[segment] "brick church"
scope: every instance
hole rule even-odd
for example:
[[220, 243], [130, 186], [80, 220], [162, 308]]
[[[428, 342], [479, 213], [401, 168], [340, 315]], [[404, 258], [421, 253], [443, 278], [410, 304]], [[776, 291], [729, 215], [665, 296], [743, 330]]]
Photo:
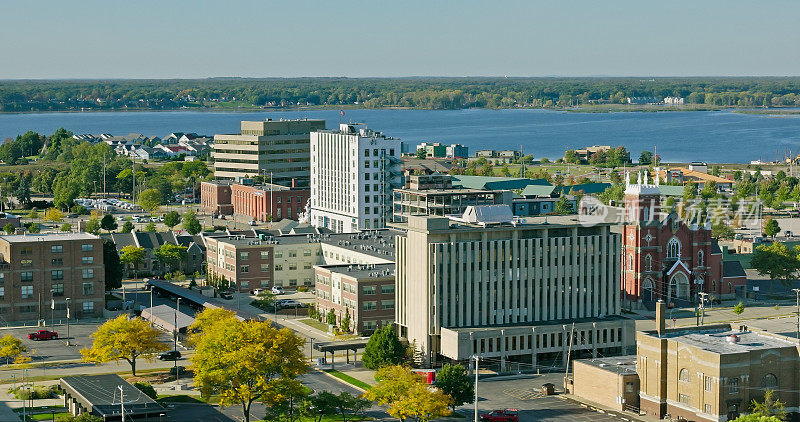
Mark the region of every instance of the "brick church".
[[648, 183], [648, 175], [645, 171], [643, 181], [641, 172], [635, 185], [627, 181], [624, 200], [626, 222], [623, 233], [623, 291], [626, 301], [633, 307], [648, 307], [661, 298], [669, 305], [684, 306], [695, 304], [698, 300], [698, 292], [706, 292], [717, 298], [735, 298], [737, 287], [746, 286], [746, 277], [739, 261], [724, 262], [722, 253], [716, 241], [712, 239], [710, 223], [685, 222], [675, 212], [665, 215], [660, 211], [661, 195], [658, 178], [652, 183]]

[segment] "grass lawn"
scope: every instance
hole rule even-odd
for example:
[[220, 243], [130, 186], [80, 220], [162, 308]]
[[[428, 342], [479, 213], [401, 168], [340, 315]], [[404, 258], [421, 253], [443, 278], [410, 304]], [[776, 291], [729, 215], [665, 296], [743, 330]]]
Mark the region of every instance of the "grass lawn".
[[28, 420], [33, 421], [50, 421], [54, 419], [57, 419], [61, 417], [71, 416], [70, 412], [57, 412], [55, 413], [48, 413], [36, 414], [32, 416], [28, 416]]
[[326, 372], [350, 384], [365, 390], [368, 390], [372, 388], [372, 386], [364, 382], [346, 374], [339, 371], [333, 370], [328, 370], [324, 372]]
[[207, 400], [204, 400], [201, 396], [181, 395], [160, 395], [156, 400], [159, 404], [172, 403], [219, 403], [219, 396], [213, 396]]
[[[349, 422], [353, 422], [370, 421], [374, 419], [372, 418], [361, 415], [349, 415], [347, 419]], [[341, 422], [342, 420], [341, 415], [326, 415], [321, 418], [320, 422]], [[300, 417], [297, 422], [314, 422], [315, 419], [308, 417]], [[265, 422], [261, 420], [257, 422]]]
[[305, 319], [300, 319], [299, 321], [313, 328], [320, 330], [324, 332], [328, 332], [328, 325], [317, 320], [312, 318], [303, 318]]

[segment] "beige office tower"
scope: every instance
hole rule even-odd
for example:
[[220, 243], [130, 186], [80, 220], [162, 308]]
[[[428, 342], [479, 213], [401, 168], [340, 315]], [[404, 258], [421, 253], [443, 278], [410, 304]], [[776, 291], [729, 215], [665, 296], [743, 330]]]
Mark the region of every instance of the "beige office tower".
[[270, 174], [274, 183], [290, 186], [293, 182], [297, 186], [307, 186], [310, 178], [310, 132], [325, 129], [325, 121], [308, 119], [292, 120], [274, 120], [268, 119], [264, 121], [241, 121], [241, 134], [218, 134], [214, 136], [213, 158], [216, 179], [229, 180], [238, 180], [251, 178], [260, 174], [269, 180]]
[[620, 272], [620, 235], [612, 232], [610, 223], [584, 227], [566, 218], [532, 223], [511, 217], [506, 205], [468, 207], [463, 218], [409, 215], [407, 224], [393, 224], [407, 231], [396, 239], [396, 321], [400, 335], [420, 349], [428, 365], [443, 360], [465, 361], [475, 354], [498, 370], [525, 369], [547, 366], [564, 366], [569, 358], [606, 356], [630, 352], [635, 344], [633, 320], [621, 317]]

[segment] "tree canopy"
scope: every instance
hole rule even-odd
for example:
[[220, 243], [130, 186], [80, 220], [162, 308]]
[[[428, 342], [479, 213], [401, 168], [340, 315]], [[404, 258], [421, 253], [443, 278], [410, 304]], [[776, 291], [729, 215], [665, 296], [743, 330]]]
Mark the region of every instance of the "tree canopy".
[[369, 369], [378, 369], [385, 366], [399, 364], [403, 362], [405, 357], [405, 349], [398, 338], [392, 325], [386, 325], [372, 333], [366, 345], [362, 358], [364, 366]]
[[156, 354], [169, 349], [168, 345], [160, 340], [162, 333], [157, 329], [153, 327], [146, 321], [137, 317], [130, 318], [126, 315], [122, 315], [116, 318], [107, 321], [102, 325], [90, 336], [93, 340], [92, 347], [81, 349], [83, 360], [89, 362], [100, 363], [123, 359], [127, 361], [131, 367], [132, 374], [136, 376], [136, 362], [139, 357], [151, 358]]

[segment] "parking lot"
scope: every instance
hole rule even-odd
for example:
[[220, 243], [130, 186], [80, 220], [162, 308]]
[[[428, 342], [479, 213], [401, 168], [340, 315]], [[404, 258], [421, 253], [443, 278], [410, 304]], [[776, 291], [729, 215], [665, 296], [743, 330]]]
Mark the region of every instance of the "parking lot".
[[[0, 330], [0, 335], [10, 334], [13, 336], [22, 340], [24, 346], [30, 351], [34, 350], [36, 351], [33, 355], [34, 362], [43, 361], [54, 361], [80, 359], [81, 355], [79, 349], [90, 346], [91, 342], [90, 335], [98, 328], [99, 324], [87, 324], [85, 323], [75, 324], [70, 323], [70, 342], [72, 346], [66, 346], [67, 334], [66, 324], [62, 325], [58, 324], [54, 327], [35, 327], [13, 328]], [[58, 339], [40, 341], [29, 340], [26, 335], [40, 329], [45, 329], [58, 332], [59, 336]]]
[[[479, 405], [479, 412], [484, 413], [497, 409], [519, 409], [519, 421], [593, 421], [597, 422], [620, 421], [621, 419], [611, 414], [598, 412], [585, 407], [559, 396], [547, 396], [541, 393], [541, 385], [548, 382], [555, 385], [557, 391], [563, 391], [563, 373], [551, 373], [539, 375], [522, 375], [514, 378], [502, 377], [480, 380], [478, 385]], [[473, 405], [469, 404], [459, 408], [459, 413], [468, 417], [473, 414]]]

